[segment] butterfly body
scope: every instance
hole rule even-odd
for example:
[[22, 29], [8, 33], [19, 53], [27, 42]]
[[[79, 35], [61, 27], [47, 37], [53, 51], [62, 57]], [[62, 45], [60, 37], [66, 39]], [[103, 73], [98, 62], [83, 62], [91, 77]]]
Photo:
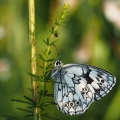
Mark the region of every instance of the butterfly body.
[[54, 89], [54, 97], [55, 101], [58, 105], [59, 110], [60, 110], [66, 114], [72, 115], [76, 115], [84, 113], [85, 111], [90, 105], [93, 102], [100, 99], [106, 95], [112, 88], [115, 84], [116, 82], [116, 78], [110, 73], [102, 69], [95, 67], [87, 65], [79, 64], [69, 64], [63, 65], [61, 61], [59, 60], [58, 59], [55, 63], [55, 67], [52, 72], [52, 78], [56, 79], [55, 80]]

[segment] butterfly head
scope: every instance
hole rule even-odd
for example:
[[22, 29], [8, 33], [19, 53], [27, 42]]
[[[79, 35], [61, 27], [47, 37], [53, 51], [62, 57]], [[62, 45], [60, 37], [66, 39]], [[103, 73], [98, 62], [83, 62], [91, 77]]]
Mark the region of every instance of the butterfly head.
[[58, 60], [56, 61], [55, 61], [54, 65], [54, 69], [52, 71], [52, 78], [56, 78], [57, 76], [60, 72], [62, 68], [63, 64], [61, 61], [62, 60]]
[[56, 62], [55, 60], [54, 67], [59, 67], [63, 66], [63, 62], [62, 64], [61, 60], [57, 60]]

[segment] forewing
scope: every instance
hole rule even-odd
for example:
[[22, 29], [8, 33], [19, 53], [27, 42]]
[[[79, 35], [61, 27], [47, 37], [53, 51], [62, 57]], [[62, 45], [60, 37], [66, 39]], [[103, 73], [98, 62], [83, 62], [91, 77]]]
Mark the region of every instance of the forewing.
[[102, 69], [96, 67], [88, 66], [89, 72], [88, 72], [90, 79], [94, 80], [91, 82], [91, 84], [95, 91], [95, 94], [94, 99], [97, 100], [101, 99], [103, 97], [107, 94], [108, 94], [108, 92], [112, 89], [116, 82], [116, 77], [114, 76], [110, 73]]
[[[80, 78], [78, 79], [72, 78], [75, 84], [76, 83], [81, 81], [79, 80], [83, 80], [87, 85], [89, 85], [91, 90], [94, 95], [94, 100], [98, 100], [105, 96], [108, 92], [112, 89], [116, 82], [116, 80], [115, 76], [114, 76], [110, 73], [102, 69], [92, 66], [85, 65], [79, 64], [68, 64], [64, 66], [64, 68], [66, 71], [71, 73], [72, 75], [72, 73], [76, 76]], [[79, 84], [78, 85], [79, 87]]]

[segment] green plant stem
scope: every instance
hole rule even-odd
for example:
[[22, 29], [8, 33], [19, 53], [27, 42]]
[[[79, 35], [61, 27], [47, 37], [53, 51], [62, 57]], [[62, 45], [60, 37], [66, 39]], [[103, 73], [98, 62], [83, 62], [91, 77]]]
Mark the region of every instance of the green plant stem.
[[[34, 0], [28, 0], [29, 6], [29, 40], [31, 48], [31, 70], [32, 74], [36, 75], [37, 70], [36, 65], [36, 48], [35, 33], [35, 13]], [[38, 101], [38, 93], [37, 84], [37, 80], [33, 77], [31, 77], [31, 82], [33, 93], [32, 91], [33, 100], [35, 103], [36, 105]], [[41, 120], [40, 113], [40, 112], [39, 108], [35, 107], [34, 108], [33, 110], [34, 114], [34, 120]]]
[[[46, 59], [47, 61], [48, 59], [48, 54], [50, 51], [50, 47], [52, 46], [47, 46]], [[47, 62], [44, 62], [43, 64], [44, 66], [43, 75], [44, 77], [46, 69], [47, 65]], [[54, 36], [54, 34], [52, 34], [50, 39], [50, 43], [51, 42]], [[44, 92], [46, 89], [46, 83], [44, 81]], [[58, 25], [56, 25], [55, 30], [59, 29], [58, 28]], [[43, 78], [43, 80], [44, 80], [44, 79]]]
[[[69, 8], [69, 4], [64, 4], [64, 6], [61, 17], [60, 18], [58, 21], [53, 21], [55, 22], [54, 33], [51, 35], [49, 43], [51, 43], [52, 39], [53, 41], [54, 34], [57, 30], [58, 32], [59, 25], [60, 27], [63, 23], [67, 14], [66, 13], [67, 9]], [[44, 79], [44, 77], [46, 72], [47, 62], [46, 63], [44, 60], [43, 65], [44, 69], [43, 70], [43, 81]], [[50, 47], [52, 46], [48, 45], [47, 44], [47, 48], [46, 51], [47, 49], [45, 59], [47, 61], [48, 59], [48, 55], [49, 57], [48, 53], [50, 52]], [[43, 83], [44, 85], [44, 92], [46, 89], [46, 83], [45, 82]]]

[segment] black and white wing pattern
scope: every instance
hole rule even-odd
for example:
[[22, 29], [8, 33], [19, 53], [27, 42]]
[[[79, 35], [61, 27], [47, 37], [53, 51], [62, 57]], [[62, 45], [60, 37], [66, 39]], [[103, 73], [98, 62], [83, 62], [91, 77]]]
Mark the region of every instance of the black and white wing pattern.
[[70, 64], [62, 65], [61, 61], [59, 60], [55, 62], [55, 67], [52, 72], [52, 77], [56, 80], [54, 86], [54, 95], [55, 101], [58, 105], [59, 110], [60, 110], [66, 114], [72, 115], [76, 115], [84, 113], [87, 108], [89, 107], [92, 102], [100, 99], [106, 95], [112, 89], [116, 82], [116, 78], [110, 73], [102, 69], [95, 67], [86, 65], [78, 64]]

